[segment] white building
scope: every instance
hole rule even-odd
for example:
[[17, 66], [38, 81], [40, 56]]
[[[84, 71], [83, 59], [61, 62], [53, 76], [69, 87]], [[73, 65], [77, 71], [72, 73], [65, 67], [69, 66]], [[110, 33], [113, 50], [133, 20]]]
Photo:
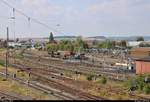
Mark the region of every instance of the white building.
[[132, 47], [138, 47], [140, 43], [144, 42], [142, 41], [138, 41], [140, 42], [134, 41], [129, 41], [127, 44], [127, 46]]
[[8, 42], [8, 46], [11, 47], [21, 46], [21, 43], [13, 42]]

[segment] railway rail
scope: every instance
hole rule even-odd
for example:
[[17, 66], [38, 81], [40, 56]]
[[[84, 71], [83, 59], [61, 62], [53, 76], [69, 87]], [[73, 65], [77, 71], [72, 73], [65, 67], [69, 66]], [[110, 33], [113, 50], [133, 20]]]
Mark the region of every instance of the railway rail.
[[22, 99], [13, 95], [11, 95], [5, 92], [0, 91], [0, 100], [22, 100]]
[[[41, 59], [38, 61], [42, 61], [43, 60], [45, 62], [50, 62], [48, 63], [55, 62], [53, 63], [57, 62], [55, 61], [60, 62], [56, 64], [65, 64], [69, 65], [73, 66], [71, 65], [78, 67], [79, 67], [83, 68], [81, 67], [85, 68], [86, 67], [88, 69], [93, 69], [99, 71], [103, 71], [104, 70], [108, 72], [110, 72], [109, 69], [112, 70], [110, 71], [116, 73], [117, 72], [117, 68], [114, 66], [110, 66], [106, 65], [104, 69], [103, 66], [101, 66], [85, 63], [87, 64], [83, 63], [78, 63], [80, 64], [70, 62], [68, 61], [66, 62], [65, 60], [52, 58], [48, 57], [40, 57], [27, 54], [22, 54], [25, 56], [23, 57], [34, 59], [32, 58], [37, 59]], [[125, 73], [121, 71], [120, 71], [119, 73]]]
[[[25, 63], [26, 62], [31, 63], [36, 65], [45, 67], [51, 69], [59, 71], [59, 72], [63, 71], [67, 70], [65, 71], [78, 72], [82, 74], [93, 74], [98, 75], [103, 74], [101, 75], [106, 75], [111, 78], [117, 79], [118, 77], [118, 80], [122, 81], [126, 79], [122, 79], [120, 78], [125, 78], [125, 74], [122, 74], [118, 72], [114, 72], [110, 70], [111, 71], [107, 70], [102, 70], [101, 68], [97, 69], [99, 68], [96, 69], [83, 66], [77, 66], [71, 65], [73, 66], [63, 63], [59, 63], [58, 60], [56, 64], [56, 62], [54, 63], [53, 64], [50, 60], [48, 64], [48, 62], [40, 61], [33, 60], [29, 59], [23, 59]], [[128, 79], [128, 76], [127, 77]]]
[[38, 73], [32, 71], [24, 68], [25, 67], [21, 68], [22, 67], [19, 68], [18, 66], [19, 69], [29, 72], [33, 75], [38, 77], [39, 78], [38, 83], [40, 80], [40, 82], [48, 85], [49, 86], [53, 87], [57, 89], [61, 89], [60, 90], [74, 95], [77, 96], [82, 99], [83, 97], [83, 99], [92, 100], [90, 99], [95, 100], [101, 100], [104, 99], [93, 95], [91, 95], [87, 93], [83, 92], [80, 90], [74, 89], [76, 88], [69, 87], [61, 83], [55, 81], [49, 78], [45, 77], [42, 75]]
[[[50, 86], [47, 87], [42, 84], [36, 84], [39, 82], [32, 82], [28, 83], [27, 81], [20, 78], [13, 78], [13, 77], [9, 75], [8, 77], [13, 80], [19, 82], [21, 84], [26, 85], [30, 87], [44, 92], [52, 95], [60, 99], [65, 100], [75, 100], [78, 98], [74, 96], [72, 96], [69, 94], [65, 94], [60, 91], [57, 91], [49, 87]], [[0, 73], [4, 76], [4, 72], [3, 75], [2, 73]], [[4, 94], [3, 95], [4, 97]]]
[[[68, 81], [72, 80], [68, 78], [68, 79], [64, 77], [64, 78], [58, 75], [52, 74], [51, 75], [48, 71], [47, 73], [47, 70], [45, 70], [42, 72], [43, 69], [40, 69], [41, 68], [37, 69], [38, 71], [39, 70], [39, 74], [41, 71], [41, 74], [46, 74], [52, 76], [54, 76], [56, 79], [61, 80], [70, 80]], [[131, 97], [133, 97], [137, 99], [138, 100], [150, 100], [149, 98], [147, 98], [136, 95], [133, 96], [132, 94]], [[116, 90], [112, 89], [110, 90], [109, 88], [108, 90], [112, 91], [110, 92], [112, 93], [125, 94], [126, 94], [126, 92], [122, 92], [122, 90], [117, 90], [119, 89]], [[36, 69], [35, 67], [34, 70], [37, 70]], [[62, 89], [64, 89], [63, 87]], [[56, 85], [55, 84], [55, 86], [56, 86]]]

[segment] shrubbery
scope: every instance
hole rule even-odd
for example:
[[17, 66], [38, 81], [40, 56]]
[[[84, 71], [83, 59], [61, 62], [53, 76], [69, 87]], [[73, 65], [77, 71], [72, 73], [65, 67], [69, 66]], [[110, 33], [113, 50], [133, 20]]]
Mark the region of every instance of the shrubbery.
[[144, 93], [146, 94], [150, 94], [150, 85], [145, 85], [143, 89]]
[[150, 75], [139, 75], [141, 76], [137, 76], [136, 78], [133, 78], [126, 82], [126, 85], [128, 88], [129, 89], [132, 91], [137, 90], [141, 91], [147, 94], [149, 94], [150, 92], [150, 85], [146, 83], [145, 82], [145, 77]]
[[94, 76], [95, 75], [88, 75], [87, 78], [88, 81], [92, 81]]
[[5, 66], [5, 61], [1, 60], [0, 59], [0, 64], [1, 66]]
[[107, 78], [106, 77], [102, 77], [101, 82], [102, 84], [106, 84], [107, 82]]

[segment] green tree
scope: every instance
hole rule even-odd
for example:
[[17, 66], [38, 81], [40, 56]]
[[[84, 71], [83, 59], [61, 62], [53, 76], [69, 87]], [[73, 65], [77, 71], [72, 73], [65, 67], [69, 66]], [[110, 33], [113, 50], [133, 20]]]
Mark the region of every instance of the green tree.
[[142, 37], [137, 37], [137, 41], [144, 41], [144, 38]]
[[80, 51], [80, 52], [84, 51], [84, 49], [88, 48], [88, 44], [87, 43], [83, 41], [81, 36], [77, 37], [77, 38], [74, 45], [75, 48], [73, 49], [76, 51]]
[[41, 44], [37, 43], [33, 46], [36, 48], [38, 48], [40, 45]]
[[49, 38], [49, 42], [54, 41], [53, 33], [51, 31]]
[[73, 52], [74, 50], [74, 46], [70, 40], [61, 40], [59, 44], [59, 49], [61, 50], [65, 50]]
[[109, 49], [114, 47], [112, 44], [112, 42], [108, 40], [109, 41], [105, 41], [97, 45], [99, 46], [96, 47], [101, 48], [108, 48]]
[[46, 47], [48, 51], [48, 52], [52, 52], [53, 51], [54, 52], [58, 50], [59, 48], [57, 44], [47, 44]]

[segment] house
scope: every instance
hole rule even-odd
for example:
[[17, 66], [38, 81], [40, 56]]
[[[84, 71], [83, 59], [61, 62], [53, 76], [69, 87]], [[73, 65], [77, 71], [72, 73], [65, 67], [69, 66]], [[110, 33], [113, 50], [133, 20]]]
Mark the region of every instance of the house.
[[150, 56], [144, 58], [138, 59], [135, 61], [136, 65], [136, 74], [143, 74], [150, 73]]

